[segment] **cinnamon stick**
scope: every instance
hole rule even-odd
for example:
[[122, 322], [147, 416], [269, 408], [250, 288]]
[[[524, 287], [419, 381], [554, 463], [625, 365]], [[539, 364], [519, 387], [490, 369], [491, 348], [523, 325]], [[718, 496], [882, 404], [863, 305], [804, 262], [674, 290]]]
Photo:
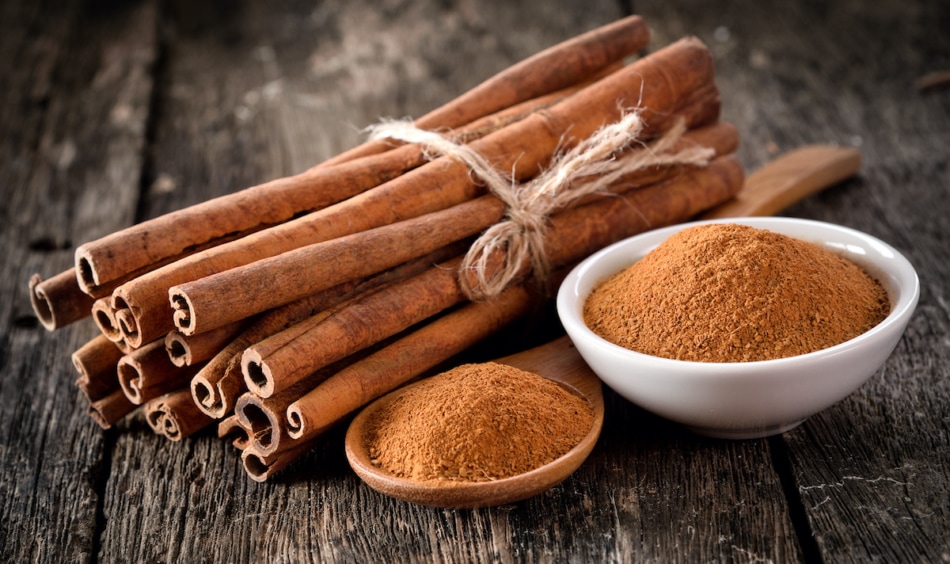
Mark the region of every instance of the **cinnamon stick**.
[[115, 391], [104, 397], [90, 403], [87, 408], [88, 415], [103, 429], [108, 429], [134, 411], [138, 406], [130, 401], [126, 396], [124, 392], [120, 389]]
[[165, 336], [164, 344], [167, 354], [174, 365], [179, 367], [188, 366], [209, 360], [215, 356], [220, 350], [235, 338], [248, 324], [249, 320], [241, 320], [207, 332], [194, 335], [184, 335], [177, 331], [170, 332]]
[[97, 335], [74, 352], [71, 357], [74, 365], [79, 375], [76, 384], [91, 403], [96, 401], [120, 389], [117, 373], [117, 363], [124, 354], [117, 346], [102, 335]]
[[287, 338], [280, 334], [247, 348], [242, 356], [242, 370], [249, 390], [260, 397], [268, 398], [293, 386], [314, 372], [332, 363], [347, 357], [459, 303], [465, 298], [458, 286], [456, 271], [461, 261], [460, 257], [434, 267], [400, 283], [391, 285], [345, 305], [313, 324]]
[[[629, 16], [562, 42], [535, 54], [491, 77], [462, 95], [416, 119], [414, 124], [421, 129], [453, 128], [472, 121], [478, 117], [496, 112], [521, 101], [559, 90], [573, 84], [582, 82], [602, 69], [644, 49], [650, 41], [650, 30], [640, 16]], [[387, 150], [387, 144], [380, 141], [363, 144], [327, 160], [328, 165]]]
[[510, 287], [497, 297], [488, 301], [468, 304], [429, 323], [365, 358], [344, 368], [287, 407], [287, 435], [297, 440], [306, 440], [314, 438], [370, 401], [415, 378], [473, 345], [529, 311], [536, 300], [524, 285]]
[[116, 320], [115, 311], [112, 306], [112, 300], [109, 298], [99, 298], [94, 301], [91, 306], [91, 315], [101, 334], [111, 341], [117, 343], [123, 342], [124, 338]]
[[242, 452], [242, 464], [249, 477], [258, 482], [264, 482], [285, 468], [304, 454], [313, 448], [316, 441], [295, 441], [288, 444], [287, 449], [280, 449], [268, 454], [264, 454], [251, 447], [245, 448]]
[[[498, 111], [484, 116], [464, 125], [449, 129], [439, 128], [441, 133], [457, 143], [468, 144], [487, 135], [523, 119], [535, 112], [542, 110], [555, 104], [597, 81], [623, 68], [622, 61], [606, 67], [601, 71], [593, 75], [589, 79], [554, 92], [529, 99]], [[412, 156], [414, 164], [418, 166], [425, 163], [428, 159], [423, 149], [416, 144], [395, 145], [385, 151], [388, 153], [405, 151]], [[390, 145], [397, 142], [390, 139], [382, 139], [386, 144]]]
[[234, 404], [239, 396], [247, 390], [241, 370], [241, 348], [230, 344], [206, 364], [206, 368], [211, 368], [207, 372], [203, 369], [191, 379], [191, 389], [193, 398], [201, 411], [210, 416], [217, 419], [224, 417], [233, 410]]
[[282, 402], [278, 399], [265, 399], [248, 392], [239, 397], [235, 406], [235, 412], [242, 427], [248, 430], [248, 447], [263, 455], [268, 455], [274, 453], [282, 443], [294, 442], [289, 436], [285, 438], [283, 411], [292, 400]]
[[[137, 346], [170, 331], [167, 297], [163, 292], [173, 287], [287, 252], [304, 245], [310, 245], [451, 207], [484, 194], [484, 188], [475, 184], [465, 164], [441, 157], [373, 189], [293, 221], [208, 250], [136, 279], [116, 289], [114, 299], [115, 309], [129, 309], [137, 320], [137, 334], [126, 336], [130, 343]], [[663, 131], [670, 123], [679, 105], [686, 104], [695, 110], [688, 115], [692, 126], [709, 121], [719, 110], [718, 93], [714, 86], [712, 60], [706, 48], [697, 41], [684, 40], [649, 56], [585, 88], [565, 100], [473, 142], [470, 146], [502, 170], [513, 170], [517, 179], [522, 179], [535, 173], [548, 162], [556, 148], [569, 145], [606, 122], [615, 120], [625, 102], [631, 106], [641, 103], [648, 121], [644, 134], [647, 138]], [[697, 109], [693, 91], [703, 92], [705, 98], [702, 112]]]
[[96, 297], [108, 295], [118, 286], [151, 271], [202, 250], [234, 240], [345, 199], [400, 175], [426, 161], [418, 147], [408, 146], [389, 153], [383, 158], [369, 157], [331, 167], [325, 166], [315, 167], [297, 175], [280, 178], [237, 192], [205, 201], [132, 226], [79, 246], [76, 251], [80, 286], [83, 292]]
[[29, 285], [31, 303], [36, 316], [44, 327], [49, 331], [53, 331], [87, 317], [90, 313], [93, 300], [81, 290], [77, 282], [75, 269], [72, 268], [45, 280], [39, 274], [35, 274], [30, 278]]
[[[226, 271], [173, 287], [168, 290], [176, 327], [186, 335], [209, 330], [282, 305], [341, 283], [371, 275], [475, 234], [485, 225], [497, 220], [504, 212], [503, 204], [496, 199], [486, 205], [485, 201], [470, 201], [451, 208], [443, 213], [426, 215], [290, 251], [240, 268]], [[226, 309], [219, 306], [223, 303], [230, 304]], [[312, 265], [326, 265], [318, 270]]]
[[256, 343], [250, 345], [241, 352], [240, 368], [246, 389], [255, 394], [261, 395], [258, 390], [264, 387], [271, 376], [264, 372], [270, 372], [268, 368], [248, 359], [248, 351], [252, 349], [270, 352], [277, 350], [294, 343], [298, 337], [307, 333], [327, 319], [338, 307], [318, 312], [312, 316], [275, 333]]
[[683, 134], [679, 142], [673, 147], [672, 152], [691, 146], [707, 147], [713, 149], [716, 157], [727, 155], [735, 153], [739, 145], [739, 133], [733, 124], [726, 122], [716, 122], [708, 125], [692, 129]]
[[244, 450], [247, 446], [249, 442], [249, 431], [243, 426], [240, 423], [237, 415], [233, 414], [219, 421], [217, 429], [218, 438], [223, 439], [230, 439], [232, 445], [240, 450]]
[[[138, 330], [138, 324], [132, 311], [127, 309], [115, 309], [113, 300], [113, 315], [115, 320], [115, 324], [121, 336], [119, 342], [124, 342], [133, 349], [138, 348], [155, 339], [150, 339], [144, 340]], [[159, 334], [156, 339], [162, 337]]]
[[[366, 183], [357, 181], [369, 172], [379, 175], [369, 181], [370, 186], [384, 181], [387, 175], [379, 173], [380, 167], [368, 167], [367, 162], [355, 163], [356, 152], [329, 160], [298, 175], [279, 179], [232, 194], [213, 199], [136, 225], [80, 246], [76, 251], [77, 279], [82, 290], [96, 297], [106, 295], [116, 285], [196, 251], [286, 220], [308, 210], [316, 210], [369, 187]], [[419, 121], [427, 128], [454, 128], [527, 100], [545, 95], [580, 82], [604, 68], [643, 48], [649, 40], [649, 33], [643, 21], [633, 16], [566, 42], [561, 46], [509, 69]], [[371, 150], [363, 159], [371, 158], [379, 150]], [[555, 66], [549, 62], [559, 54], [560, 58]], [[401, 173], [396, 166], [388, 175]]]
[[143, 409], [147, 423], [156, 434], [162, 435], [173, 441], [179, 441], [214, 423], [214, 419], [201, 412], [193, 401], [190, 389], [183, 388], [149, 400], [144, 404]]
[[165, 349], [163, 340], [156, 340], [123, 356], [117, 364], [118, 379], [123, 392], [133, 404], [140, 405], [151, 399], [186, 386], [191, 378], [198, 370], [199, 366], [179, 367], [172, 364]]

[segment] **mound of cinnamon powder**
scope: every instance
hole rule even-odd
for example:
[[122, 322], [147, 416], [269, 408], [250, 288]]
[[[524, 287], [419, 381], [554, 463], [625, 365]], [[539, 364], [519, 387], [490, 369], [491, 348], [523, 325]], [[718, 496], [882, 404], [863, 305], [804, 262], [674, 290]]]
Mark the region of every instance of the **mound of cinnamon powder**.
[[659, 357], [702, 362], [746, 362], [794, 356], [834, 346], [862, 334], [882, 321], [890, 310], [885, 289], [856, 264], [817, 245], [769, 231], [736, 224], [709, 224], [686, 229], [669, 238], [638, 262], [605, 281], [593, 291], [584, 306], [584, 323], [604, 339], [632, 350]]
[[488, 362], [463, 365], [433, 377], [406, 391], [375, 414], [365, 437], [373, 464], [397, 476], [426, 481], [433, 480], [479, 482], [501, 479], [529, 471], [557, 459], [578, 444], [589, 432], [593, 423], [593, 409], [585, 399], [571, 393], [554, 382], [535, 374], [502, 364]]

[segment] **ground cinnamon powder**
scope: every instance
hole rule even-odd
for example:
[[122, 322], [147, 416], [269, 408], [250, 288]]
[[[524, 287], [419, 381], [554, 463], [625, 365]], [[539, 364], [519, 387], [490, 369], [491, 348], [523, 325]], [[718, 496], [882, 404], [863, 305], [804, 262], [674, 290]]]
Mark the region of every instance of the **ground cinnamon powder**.
[[864, 333], [882, 321], [890, 310], [885, 289], [856, 264], [818, 245], [765, 230], [734, 224], [711, 224], [685, 229], [664, 242], [641, 260], [596, 287], [584, 306], [584, 322], [596, 333], [615, 344], [650, 355], [681, 360], [709, 362], [743, 362], [773, 359], [798, 355], [834, 346]]
[[501, 479], [526, 472], [559, 458], [580, 442], [590, 430], [593, 423], [593, 410], [589, 402], [541, 376], [506, 365], [488, 362], [463, 365], [433, 377], [408, 390], [375, 414], [365, 436], [373, 464], [397, 476], [420, 480], [479, 482]]

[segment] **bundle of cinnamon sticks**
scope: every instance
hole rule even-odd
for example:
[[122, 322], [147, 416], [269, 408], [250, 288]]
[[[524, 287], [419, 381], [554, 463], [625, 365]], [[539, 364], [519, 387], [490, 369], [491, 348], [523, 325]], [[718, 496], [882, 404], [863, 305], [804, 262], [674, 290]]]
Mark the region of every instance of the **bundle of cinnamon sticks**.
[[[687, 220], [737, 194], [744, 174], [733, 154], [739, 142], [735, 128], [719, 120], [720, 102], [711, 54], [700, 41], [688, 37], [627, 64], [650, 40], [645, 21], [634, 15], [547, 49], [509, 68], [413, 123], [418, 131], [438, 131], [446, 141], [475, 153], [520, 190], [548, 171], [560, 172], [559, 156], [635, 110], [641, 126], [635, 139], [603, 160], [640, 159], [644, 164], [623, 174], [600, 174], [602, 187], [532, 218], [537, 243], [530, 252], [541, 253], [549, 270], [541, 277], [533, 257], [507, 253], [506, 244], [488, 246], [475, 272], [465, 259], [477, 237], [502, 222], [524, 214], [486, 186], [466, 161], [436, 154], [425, 144], [374, 139], [294, 176], [281, 178], [158, 217], [77, 247], [75, 267], [45, 280], [36, 274], [30, 282], [34, 311], [50, 331], [91, 316], [101, 334], [72, 354], [90, 415], [105, 429], [139, 409], [154, 431], [176, 441], [212, 425], [241, 451], [245, 469], [254, 480], [265, 480], [302, 454], [326, 431], [375, 398], [425, 374], [530, 311], [549, 297], [564, 271], [601, 247], [642, 231]], [[470, 289], [505, 267], [514, 275], [491, 293], [473, 293]], [[661, 158], [693, 147], [705, 150], [703, 164]], [[589, 179], [571, 178], [564, 183], [566, 190]]]

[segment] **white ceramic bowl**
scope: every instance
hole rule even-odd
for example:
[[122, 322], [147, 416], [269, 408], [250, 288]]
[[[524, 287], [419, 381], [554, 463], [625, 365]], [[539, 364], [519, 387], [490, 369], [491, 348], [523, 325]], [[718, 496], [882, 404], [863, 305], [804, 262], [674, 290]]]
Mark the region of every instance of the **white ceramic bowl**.
[[[898, 251], [876, 238], [848, 228], [815, 221], [789, 218], [765, 217], [696, 222], [658, 229], [618, 242], [595, 253], [572, 270], [558, 291], [557, 311], [568, 334], [582, 356], [602, 381], [622, 396], [645, 409], [687, 427], [700, 435], [738, 439], [763, 437], [784, 432], [849, 395], [877, 372], [896, 346], [919, 300], [919, 280], [913, 267]], [[673, 360], [635, 352], [611, 343], [592, 332], [583, 322], [583, 305], [594, 286], [640, 259], [672, 234], [688, 226], [714, 222], [744, 224], [820, 244], [862, 266], [886, 288], [892, 310], [883, 322], [860, 336], [830, 348], [798, 356], [764, 361], [728, 363], [709, 363]]]

